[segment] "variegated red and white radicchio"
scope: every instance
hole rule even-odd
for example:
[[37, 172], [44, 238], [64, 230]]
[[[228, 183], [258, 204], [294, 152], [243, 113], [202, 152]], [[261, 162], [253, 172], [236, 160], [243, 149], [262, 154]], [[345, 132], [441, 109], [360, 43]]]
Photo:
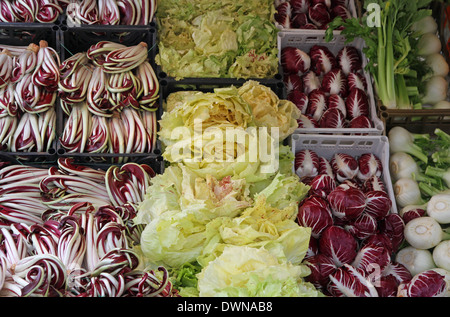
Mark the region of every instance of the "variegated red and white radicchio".
[[314, 150], [303, 149], [296, 154], [295, 171], [302, 181], [310, 187], [307, 198], [300, 203], [296, 221], [302, 226], [310, 227], [312, 231], [310, 245], [303, 263], [311, 269], [311, 274], [306, 278], [326, 295], [338, 297], [345, 296], [372, 296], [387, 297], [398, 296], [397, 291], [400, 285], [409, 283], [413, 277], [403, 265], [392, 260], [392, 254], [398, 250], [403, 240], [404, 222], [400, 216], [390, 213], [392, 201], [383, 182], [383, 164], [379, 157], [371, 152], [355, 156], [345, 153], [336, 153], [328, 157], [320, 156]]

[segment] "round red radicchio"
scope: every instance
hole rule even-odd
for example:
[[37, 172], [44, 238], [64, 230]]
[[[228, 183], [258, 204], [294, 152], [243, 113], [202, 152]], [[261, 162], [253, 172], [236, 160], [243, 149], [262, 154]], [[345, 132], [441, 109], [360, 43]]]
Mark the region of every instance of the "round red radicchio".
[[364, 275], [364, 272], [348, 264], [344, 264], [343, 266], [338, 268], [334, 273], [329, 276], [330, 282], [327, 286], [327, 291], [334, 297], [379, 297], [376, 289]]
[[336, 183], [335, 178], [327, 174], [320, 174], [313, 178], [309, 185], [310, 186], [309, 193], [311, 195], [317, 195], [326, 198], [330, 192], [334, 190], [336, 187]]
[[348, 154], [342, 153], [335, 153], [330, 161], [331, 166], [338, 182], [343, 182], [344, 180], [353, 179], [357, 176], [358, 170], [358, 161], [352, 156]]
[[368, 275], [372, 274], [380, 276], [383, 270], [390, 264], [391, 260], [390, 254], [387, 249], [381, 246], [371, 245], [366, 245], [360, 248], [352, 264], [355, 267], [364, 271]]
[[308, 94], [317, 89], [320, 89], [321, 83], [319, 77], [312, 71], [308, 71], [307, 73], [302, 76], [304, 91], [304, 92]]
[[328, 9], [329, 9], [334, 5], [333, 0], [311, 0], [311, 5], [315, 5], [319, 3], [324, 4], [327, 8]]
[[331, 16], [334, 18], [340, 16], [344, 21], [352, 17], [351, 13], [350, 12], [346, 6], [342, 5], [337, 5], [332, 8], [331, 9]]
[[372, 124], [370, 118], [369, 120], [368, 116], [362, 115], [360, 116], [359, 116], [350, 120], [348, 124], [348, 128], [361, 129], [367, 129], [372, 128]]
[[301, 77], [297, 74], [286, 74], [283, 79], [286, 89], [286, 91], [288, 94], [296, 90], [302, 92], [303, 90], [303, 81]]
[[361, 73], [356, 73], [352, 72], [347, 75], [347, 79], [348, 89], [350, 90], [354, 88], [358, 88], [364, 90], [362, 91], [367, 91], [367, 84], [366, 80], [362, 75]]
[[444, 297], [446, 293], [447, 289], [447, 284], [444, 276], [437, 272], [433, 270], [428, 270], [415, 275], [409, 282], [404, 284], [400, 284], [397, 296], [400, 297]]
[[308, 17], [306, 13], [298, 13], [294, 15], [291, 20], [291, 27], [297, 29], [301, 29], [305, 27], [309, 22]]
[[309, 129], [315, 128], [319, 127], [319, 126], [318, 122], [309, 116], [301, 114], [299, 118], [297, 119], [298, 127], [298, 128]]
[[299, 208], [297, 216], [297, 220], [300, 226], [307, 227], [311, 228], [311, 236], [315, 238], [319, 237], [322, 231], [333, 224], [333, 219], [328, 204], [324, 198], [315, 195], [307, 198], [303, 201]]
[[362, 186], [364, 192], [375, 191], [382, 191], [386, 192], [386, 189], [383, 182], [381, 178], [375, 175], [374, 175], [364, 182]]
[[346, 76], [351, 73], [354, 73], [362, 70], [362, 63], [361, 58], [357, 49], [354, 46], [348, 45], [342, 48], [338, 53], [336, 57], [338, 65], [343, 72]]
[[276, 22], [284, 28], [291, 28], [292, 7], [289, 1], [288, 1], [280, 3], [276, 8], [276, 12], [277, 11], [274, 16]]
[[373, 217], [378, 221], [384, 219], [388, 215], [390, 211], [392, 206], [392, 202], [390, 198], [386, 192], [382, 191], [369, 191], [365, 193], [366, 197], [366, 207], [365, 212]]
[[399, 285], [400, 284], [404, 284], [409, 282], [412, 278], [413, 277], [409, 270], [402, 264], [397, 262], [391, 262], [390, 264], [386, 266], [382, 272], [382, 276], [386, 276], [393, 277]]
[[307, 110], [309, 99], [307, 94], [302, 92], [298, 90], [292, 90], [287, 96], [288, 100], [295, 104], [295, 106], [299, 109], [302, 114], [305, 114]]
[[325, 4], [322, 3], [318, 3], [314, 5], [309, 7], [308, 11], [308, 15], [311, 22], [319, 28], [324, 29], [328, 24], [331, 20], [331, 16]]
[[292, 6], [292, 11], [294, 14], [301, 13], [307, 13], [310, 5], [310, 0], [290, 0], [291, 8]]
[[329, 281], [329, 276], [335, 272], [337, 268], [333, 261], [328, 257], [324, 255], [319, 253], [319, 254], [309, 258], [302, 263], [311, 269], [311, 274], [305, 277], [305, 281], [312, 283], [316, 288], [321, 289], [325, 288]]
[[351, 187], [343, 188], [339, 186], [331, 192], [328, 196], [328, 201], [330, 205], [333, 216], [342, 220], [350, 221], [359, 217], [364, 211], [366, 207], [366, 201], [364, 193], [360, 189]]
[[375, 154], [371, 153], [366, 153], [361, 155], [358, 159], [358, 167], [359, 165], [357, 177], [362, 181], [364, 182], [365, 181], [373, 176], [381, 176], [383, 169], [382, 163], [381, 161]]
[[319, 254], [318, 245], [318, 239], [314, 238], [315, 237], [310, 237], [308, 248], [305, 255], [305, 259], [309, 258], [318, 254]]
[[380, 232], [377, 232], [364, 239], [361, 243], [362, 246], [367, 245], [375, 245], [383, 247], [388, 250], [389, 254], [393, 254], [393, 246], [390, 238], [385, 234]]
[[283, 69], [285, 73], [290, 73], [299, 74], [306, 73], [309, 69], [311, 64], [311, 60], [309, 55], [300, 49], [298, 48], [287, 46], [289, 47], [284, 47], [281, 51], [281, 64]]
[[296, 174], [302, 179], [306, 177], [314, 177], [318, 175], [318, 170], [319, 158], [316, 152], [308, 149], [303, 149], [295, 154], [294, 167]]
[[335, 178], [335, 177], [330, 163], [325, 157], [321, 156], [319, 158], [319, 174], [324, 174], [328, 175], [333, 178]]
[[323, 75], [329, 72], [337, 67], [337, 63], [335, 57], [328, 48], [322, 45], [313, 45], [310, 49], [309, 53], [311, 60], [311, 68], [317, 76]]
[[348, 222], [343, 227], [356, 238], [362, 240], [367, 238], [375, 233], [377, 229], [377, 223], [375, 219], [367, 213], [363, 212], [362, 214], [355, 219]]
[[381, 276], [374, 284], [376, 288], [379, 297], [397, 297], [398, 288], [399, 284], [393, 276]]
[[308, 106], [306, 112], [306, 114], [310, 116], [314, 119], [319, 122], [323, 114], [327, 109], [328, 107], [327, 102], [327, 98], [324, 92], [318, 89], [314, 89], [316, 90], [311, 91], [308, 96]]
[[405, 224], [405, 225], [410, 221], [416, 218], [417, 218], [421, 217], [425, 215], [426, 211], [422, 206], [412, 205], [411, 205], [403, 207], [400, 211], [400, 214]]
[[342, 111], [337, 108], [328, 108], [323, 114], [320, 120], [320, 128], [328, 128], [337, 129], [344, 128], [345, 126], [346, 121], [345, 116], [342, 112]]
[[344, 264], [348, 264], [352, 263], [356, 256], [358, 247], [356, 239], [348, 232], [343, 228], [339, 226], [333, 225], [323, 230], [319, 239], [319, 247], [320, 253], [325, 255], [332, 259], [336, 266], [340, 267]]
[[346, 118], [346, 115], [347, 117], [346, 110], [345, 101], [344, 100], [340, 95], [336, 94], [330, 94], [332, 95], [328, 96], [328, 109], [332, 108], [336, 108], [340, 110]]
[[396, 252], [404, 240], [404, 231], [405, 225], [403, 220], [398, 214], [390, 213], [383, 219], [379, 223], [379, 231], [387, 235], [392, 242], [393, 252]]
[[328, 72], [323, 76], [321, 88], [323, 91], [329, 94], [338, 94], [342, 97], [346, 97], [348, 93], [348, 89], [347, 80], [345, 75], [341, 69], [335, 68]]
[[348, 119], [351, 120], [355, 118], [360, 116], [364, 116], [369, 117], [369, 103], [367, 95], [362, 89], [357, 88], [353, 88], [349, 93], [346, 99], [346, 103], [347, 115]]

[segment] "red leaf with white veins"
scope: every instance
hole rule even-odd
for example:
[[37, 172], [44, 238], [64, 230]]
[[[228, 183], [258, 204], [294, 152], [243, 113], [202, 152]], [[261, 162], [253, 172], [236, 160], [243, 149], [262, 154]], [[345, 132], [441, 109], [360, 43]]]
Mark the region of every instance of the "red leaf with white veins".
[[311, 64], [311, 60], [309, 55], [300, 49], [293, 47], [289, 47], [282, 48], [281, 55], [281, 63], [283, 70], [287, 73], [295, 73], [299, 74], [306, 73], [309, 69]]
[[343, 97], [346, 97], [348, 92], [347, 80], [345, 75], [341, 69], [334, 68], [323, 76], [321, 88], [324, 91], [330, 94], [338, 94]]
[[347, 118], [351, 120], [357, 117], [362, 116], [369, 116], [369, 103], [368, 98], [366, 94], [363, 90], [357, 88], [353, 88], [349, 93], [346, 99]]
[[311, 62], [312, 68], [317, 75], [322, 75], [327, 73], [333, 69], [337, 67], [337, 63], [335, 57], [327, 47], [320, 45], [315, 45], [311, 47], [309, 54], [311, 58]]
[[316, 152], [310, 150], [304, 149], [296, 153], [295, 156], [294, 166], [296, 174], [301, 178], [308, 177], [314, 177], [318, 174], [318, 170], [319, 158]]
[[358, 159], [358, 164], [359, 168], [357, 177], [362, 181], [365, 181], [375, 175], [379, 177], [382, 174], [383, 168], [381, 160], [375, 155], [372, 153], [366, 153], [361, 155]]
[[327, 286], [327, 289], [333, 297], [378, 297], [378, 294], [374, 286], [364, 275], [363, 271], [352, 266], [347, 264], [342, 265], [344, 266], [338, 268], [330, 277], [330, 282]]
[[315, 128], [319, 127], [319, 125], [316, 120], [306, 115], [303, 114], [302, 113], [298, 119], [297, 118], [298, 128], [302, 128], [307, 129]]
[[296, 105], [296, 107], [300, 110], [302, 114], [305, 114], [308, 106], [309, 99], [307, 94], [299, 91], [300, 90], [293, 90], [288, 94], [287, 99]]
[[365, 78], [363, 77], [361, 73], [350, 72], [347, 76], [348, 89], [351, 90], [354, 88], [358, 88], [363, 90], [366, 91], [367, 89], [367, 82]]
[[329, 109], [334, 108], [336, 108], [340, 110], [344, 115], [345, 118], [346, 116], [346, 112], [347, 112], [345, 104], [345, 101], [340, 95], [336, 94], [331, 94], [328, 98], [328, 107]]
[[335, 129], [344, 128], [345, 124], [345, 117], [343, 113], [339, 109], [335, 108], [328, 108], [323, 114], [320, 121], [320, 128], [330, 128]]
[[327, 98], [324, 92], [320, 90], [316, 89], [309, 93], [308, 97], [309, 101], [308, 102], [308, 106], [305, 114], [306, 114], [310, 116], [317, 121], [321, 121], [320, 120], [323, 114], [327, 109], [328, 107], [327, 102]]
[[331, 20], [331, 16], [325, 4], [321, 3], [318, 3], [313, 6], [310, 6], [308, 12], [309, 17], [313, 24], [317, 26], [318, 28], [322, 29], [327, 26], [327, 25]]
[[308, 71], [307, 73], [302, 76], [304, 91], [304, 92], [308, 94], [314, 90], [319, 89], [321, 86], [321, 82], [319, 77], [312, 71]]
[[347, 75], [352, 72], [357, 72], [362, 69], [362, 63], [361, 58], [357, 49], [353, 46], [344, 46], [338, 53], [336, 57], [337, 58], [338, 64], [345, 75]]
[[300, 13], [307, 13], [310, 5], [310, 1], [308, 0], [289, 0], [290, 3], [292, 8], [292, 12], [295, 14]]
[[301, 77], [297, 74], [288, 74], [284, 76], [284, 80], [283, 81], [285, 85], [287, 93], [289, 93], [294, 90], [303, 91], [303, 81]]
[[330, 162], [332, 167], [338, 181], [341, 182], [345, 180], [355, 178], [358, 172], [358, 162], [353, 156], [343, 153], [335, 153]]

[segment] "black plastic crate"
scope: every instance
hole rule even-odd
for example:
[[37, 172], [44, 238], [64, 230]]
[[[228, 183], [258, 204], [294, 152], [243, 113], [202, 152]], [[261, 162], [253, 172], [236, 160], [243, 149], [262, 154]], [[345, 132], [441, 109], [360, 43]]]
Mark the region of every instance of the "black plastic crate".
[[[41, 40], [47, 41], [49, 46], [53, 48], [60, 57], [60, 38], [59, 27], [58, 27], [51, 23], [41, 24], [43, 23], [0, 23], [0, 45], [17, 46], [21, 46], [25, 47], [32, 43], [38, 45]], [[48, 151], [42, 152], [11, 152], [0, 150], [0, 156], [23, 162], [52, 162], [56, 160], [56, 151], [57, 143], [55, 139]]]
[[[109, 41], [122, 44], [128, 46], [136, 45], [144, 41], [148, 47], [148, 52], [149, 62], [155, 70], [154, 58], [156, 42], [156, 31], [153, 25], [141, 25], [133, 26], [117, 25], [113, 26], [101, 25], [83, 25], [71, 27], [66, 25], [64, 21], [60, 24], [61, 50], [61, 57], [62, 61], [79, 52], [85, 52], [93, 45], [101, 41]], [[58, 140], [57, 143], [57, 155], [66, 157], [68, 156], [76, 158], [84, 162], [95, 164], [114, 164], [118, 162], [128, 161], [138, 162], [150, 158], [157, 158], [161, 153], [160, 143], [157, 141], [154, 150], [150, 153], [67, 153]], [[58, 123], [57, 133], [59, 137], [63, 133], [65, 121], [67, 116], [59, 106], [57, 109]], [[156, 111], [156, 119], [159, 120], [162, 113], [161, 106]]]

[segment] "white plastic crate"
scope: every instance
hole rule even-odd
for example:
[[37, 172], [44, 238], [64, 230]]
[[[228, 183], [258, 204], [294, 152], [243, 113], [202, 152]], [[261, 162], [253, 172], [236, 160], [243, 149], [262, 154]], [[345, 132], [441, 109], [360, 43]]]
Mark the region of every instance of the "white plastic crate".
[[328, 135], [298, 134], [292, 134], [289, 140], [294, 155], [301, 150], [307, 149], [315, 151], [318, 155], [330, 160], [335, 153], [342, 153], [350, 155], [354, 157], [358, 157], [366, 153], [371, 153], [378, 157], [382, 163], [383, 169], [382, 180], [388, 194], [391, 199], [392, 203], [391, 213], [398, 213], [393, 187], [389, 170], [389, 142], [387, 136], [376, 136]]
[[[313, 30], [309, 29], [293, 28], [286, 28], [279, 24], [279, 23], [275, 22], [275, 26], [281, 31], [296, 33], [307, 34], [324, 34], [325, 30], [319, 30], [321, 29]], [[358, 17], [357, 8], [355, 1], [356, 0], [349, 0], [347, 5], [347, 9], [350, 11], [351, 17], [356, 18]], [[342, 32], [338, 31], [335, 31], [335, 34], [339, 34]]]
[[[350, 43], [346, 43], [346, 37], [340, 34], [334, 34], [333, 38], [329, 43], [325, 39], [325, 34], [304, 33], [304, 34], [289, 32], [279, 32], [277, 37], [278, 45], [278, 55], [281, 57], [281, 50], [286, 47], [295, 47], [302, 50], [307, 53], [309, 52], [311, 47], [315, 45], [321, 45], [326, 47], [336, 56], [341, 49], [348, 45], [354, 46], [359, 52], [362, 59], [362, 63], [363, 69], [367, 64], [367, 59], [363, 53], [362, 50], [365, 44], [363, 40], [359, 38]], [[357, 135], [361, 134], [370, 135], [382, 135], [384, 132], [384, 123], [378, 116], [376, 103], [374, 95], [374, 91], [372, 78], [368, 72], [364, 71], [363, 73], [367, 83], [367, 91], [366, 91], [369, 101], [369, 118], [372, 123], [372, 128], [367, 129], [345, 128], [334, 129], [330, 128], [298, 128], [295, 133], [332, 134], [342, 134]], [[279, 57], [280, 69], [282, 71], [281, 63], [281, 59]]]

